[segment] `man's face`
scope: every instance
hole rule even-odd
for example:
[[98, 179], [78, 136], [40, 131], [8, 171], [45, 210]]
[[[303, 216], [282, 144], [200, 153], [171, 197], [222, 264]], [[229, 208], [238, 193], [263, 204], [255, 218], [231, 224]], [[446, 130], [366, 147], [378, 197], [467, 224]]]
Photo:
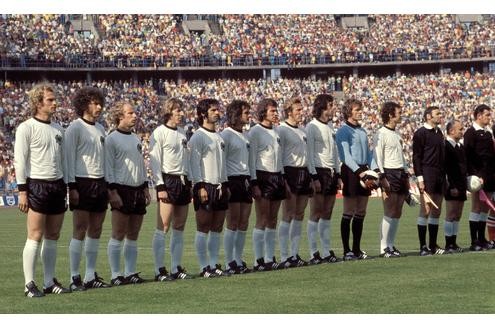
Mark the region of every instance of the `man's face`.
[[248, 124], [250, 119], [250, 112], [249, 108], [244, 107], [241, 113], [240, 120], [242, 124]]
[[102, 112], [103, 108], [102, 104], [98, 101], [97, 100], [93, 100], [88, 104], [88, 108], [86, 111], [87, 115], [88, 115], [95, 120], [99, 118]]
[[323, 111], [322, 112], [320, 118], [322, 121], [326, 122], [333, 118], [335, 109], [334, 106], [333, 102], [328, 102], [327, 105], [326, 109]]
[[390, 118], [390, 121], [396, 124], [399, 124], [401, 121], [401, 108], [399, 107], [398, 106], [395, 110], [394, 116]]
[[133, 128], [135, 125], [137, 120], [137, 116], [132, 106], [128, 104], [125, 104], [123, 109], [122, 110], [122, 118], [121, 118], [119, 126], [129, 129]]
[[464, 128], [460, 122], [456, 121], [453, 126], [451, 132], [451, 137], [456, 141], [458, 141], [463, 138]]
[[300, 124], [302, 121], [303, 113], [303, 109], [302, 104], [298, 103], [294, 103], [296, 104], [292, 105], [292, 112], [291, 110], [288, 114], [288, 116], [298, 124]]
[[442, 121], [443, 116], [440, 110], [438, 109], [433, 109], [431, 113], [431, 122], [437, 125], [440, 125]]
[[184, 115], [185, 115], [183, 110], [178, 106], [177, 106], [172, 109], [170, 119], [169, 117], [169, 121], [173, 122], [176, 125], [180, 125], [182, 122]]
[[273, 124], [275, 124], [279, 120], [277, 108], [274, 106], [270, 106], [270, 104], [267, 108], [265, 119], [266, 120]]
[[362, 120], [362, 107], [357, 105], [353, 105], [350, 117], [351, 119], [352, 120], [358, 122]]
[[208, 109], [206, 121], [211, 124], [218, 122], [220, 118], [220, 114], [218, 105], [213, 105]]
[[44, 93], [43, 99], [41, 104], [38, 104], [38, 113], [46, 114], [51, 116], [55, 112], [57, 105], [55, 95], [52, 91], [49, 91], [45, 90]]
[[484, 127], [490, 124], [491, 116], [491, 111], [489, 110], [485, 110], [480, 114], [478, 116], [477, 122], [478, 121], [480, 126], [483, 127]]

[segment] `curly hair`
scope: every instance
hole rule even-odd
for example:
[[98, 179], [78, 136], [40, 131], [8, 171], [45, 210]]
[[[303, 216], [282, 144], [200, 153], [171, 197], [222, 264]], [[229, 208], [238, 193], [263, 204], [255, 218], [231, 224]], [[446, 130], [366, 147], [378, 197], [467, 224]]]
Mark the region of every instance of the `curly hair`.
[[116, 102], [112, 108], [111, 108], [108, 116], [109, 122], [112, 125], [116, 128], [119, 124], [123, 116], [123, 110], [126, 105], [128, 105], [132, 107], [134, 107], [133, 103], [130, 101], [126, 100], [123, 100]]
[[55, 88], [55, 86], [50, 83], [46, 82], [42, 82], [33, 86], [33, 88], [29, 91], [28, 96], [29, 105], [31, 109], [32, 116], [36, 115], [38, 108], [43, 102], [45, 91], [56, 93]]
[[78, 116], [83, 117], [84, 113], [88, 108], [88, 107], [91, 102], [95, 102], [99, 104], [103, 107], [105, 103], [103, 92], [99, 89], [94, 87], [83, 87], [77, 91], [74, 97], [72, 102], [76, 112]]

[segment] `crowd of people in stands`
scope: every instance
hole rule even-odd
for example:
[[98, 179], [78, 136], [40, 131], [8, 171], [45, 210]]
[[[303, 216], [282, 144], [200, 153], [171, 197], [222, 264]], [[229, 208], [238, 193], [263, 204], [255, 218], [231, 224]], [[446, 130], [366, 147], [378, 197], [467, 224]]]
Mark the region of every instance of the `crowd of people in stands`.
[[186, 33], [177, 15], [141, 15], [122, 14], [118, 15], [90, 15], [94, 29], [79, 33], [75, 33], [79, 28], [66, 19], [65, 15], [0, 15], [0, 57], [2, 66], [16, 66], [117, 67], [239, 66], [320, 64], [387, 61], [424, 60], [488, 57], [495, 55], [495, 19], [493, 15], [481, 22], [459, 23], [454, 15], [368, 15], [369, 28], [350, 28], [338, 23], [334, 15], [218, 15], [214, 23], [220, 33]]
[[[405, 154], [409, 163], [413, 133], [422, 123], [422, 113], [428, 105], [437, 105], [445, 112], [445, 121], [455, 118], [461, 120], [467, 127], [471, 121], [470, 113], [475, 105], [483, 103], [493, 107], [495, 98], [495, 75], [490, 73], [467, 72], [461, 73], [379, 77], [375, 76], [353, 77], [345, 77], [341, 80], [344, 98], [336, 103], [340, 107], [345, 99], [353, 97], [362, 101], [364, 106], [363, 125], [370, 135], [374, 135], [380, 124], [379, 111], [380, 105], [385, 101], [397, 101], [403, 108], [403, 120], [399, 131], [404, 137]], [[290, 97], [297, 96], [302, 99], [306, 117], [304, 122], [310, 121], [311, 105], [318, 93], [332, 93], [335, 88], [336, 79], [330, 78], [325, 80], [305, 79], [280, 79], [272, 81], [266, 80], [245, 80], [223, 79], [207, 81], [183, 81], [179, 83], [172, 81], [163, 81], [161, 87], [166, 97], [176, 97], [182, 99], [186, 105], [185, 125], [196, 128], [195, 107], [199, 100], [206, 98], [216, 98], [224, 105], [235, 99], [245, 100], [254, 108], [261, 98], [270, 97], [282, 104]], [[0, 80], [0, 141], [2, 165], [6, 171], [6, 179], [12, 182], [13, 168], [13, 144], [16, 127], [30, 115], [27, 99], [27, 92], [33, 85], [27, 82], [19, 83]], [[139, 120], [135, 129], [144, 141], [145, 145], [151, 131], [160, 123], [157, 119], [157, 106], [160, 96], [149, 82], [139, 84], [128, 81], [94, 81], [93, 85], [103, 89], [106, 96], [106, 109], [119, 100], [126, 99], [135, 102]], [[65, 82], [56, 84], [59, 100], [56, 119], [65, 128], [76, 115], [71, 104], [71, 98], [85, 82]], [[334, 125], [338, 127], [342, 121], [339, 109], [334, 118]], [[103, 114], [102, 122], [107, 129], [111, 128]], [[224, 123], [220, 123], [219, 129], [223, 129]], [[255, 123], [253, 114], [251, 125]]]

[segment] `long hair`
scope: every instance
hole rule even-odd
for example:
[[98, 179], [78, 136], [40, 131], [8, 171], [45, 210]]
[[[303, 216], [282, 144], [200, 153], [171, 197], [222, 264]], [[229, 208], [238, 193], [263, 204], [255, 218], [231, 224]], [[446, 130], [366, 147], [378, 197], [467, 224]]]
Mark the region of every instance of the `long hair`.
[[322, 112], [326, 110], [329, 103], [333, 103], [334, 99], [332, 95], [326, 94], [320, 94], [318, 95], [317, 95], [313, 103], [313, 107], [312, 114], [314, 118], [319, 118], [322, 114]]
[[268, 107], [271, 106], [276, 108], [277, 107], [278, 107], [277, 103], [274, 99], [270, 98], [266, 98], [261, 100], [257, 107], [257, 111], [258, 121], [261, 122], [265, 119]]
[[215, 99], [209, 98], [200, 101], [197, 106], [196, 111], [197, 112], [198, 124], [201, 126], [203, 124], [204, 120], [208, 115], [208, 111], [211, 107], [215, 105], [219, 105], [219, 101]]
[[226, 113], [227, 117], [227, 122], [228, 126], [233, 127], [237, 126], [240, 122], [240, 118], [244, 109], [250, 109], [250, 105], [245, 101], [241, 100], [233, 100], [227, 107]]
[[162, 120], [162, 122], [167, 123], [172, 115], [172, 111], [175, 109], [183, 110], [184, 106], [184, 104], [180, 99], [176, 98], [169, 98], [165, 100], [161, 100], [159, 104], [160, 116]]

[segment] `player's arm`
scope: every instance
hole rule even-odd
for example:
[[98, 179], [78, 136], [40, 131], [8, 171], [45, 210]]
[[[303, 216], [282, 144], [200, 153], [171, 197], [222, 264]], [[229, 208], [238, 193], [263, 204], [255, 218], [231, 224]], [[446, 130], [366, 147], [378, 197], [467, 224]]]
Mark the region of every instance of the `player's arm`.
[[18, 205], [21, 212], [28, 213], [28, 203], [27, 196], [28, 190], [26, 181], [27, 179], [26, 170], [26, 166], [30, 159], [30, 140], [31, 136], [30, 129], [24, 124], [20, 124], [16, 132], [14, 147], [14, 166], [16, 174], [16, 179], [18, 184], [19, 196], [19, 203]]
[[116, 189], [116, 181], [115, 172], [116, 160], [115, 147], [114, 142], [112, 138], [107, 138], [105, 145], [105, 178], [108, 185], [108, 189], [109, 201], [112, 207], [117, 209], [122, 207], [123, 205], [121, 198]]

